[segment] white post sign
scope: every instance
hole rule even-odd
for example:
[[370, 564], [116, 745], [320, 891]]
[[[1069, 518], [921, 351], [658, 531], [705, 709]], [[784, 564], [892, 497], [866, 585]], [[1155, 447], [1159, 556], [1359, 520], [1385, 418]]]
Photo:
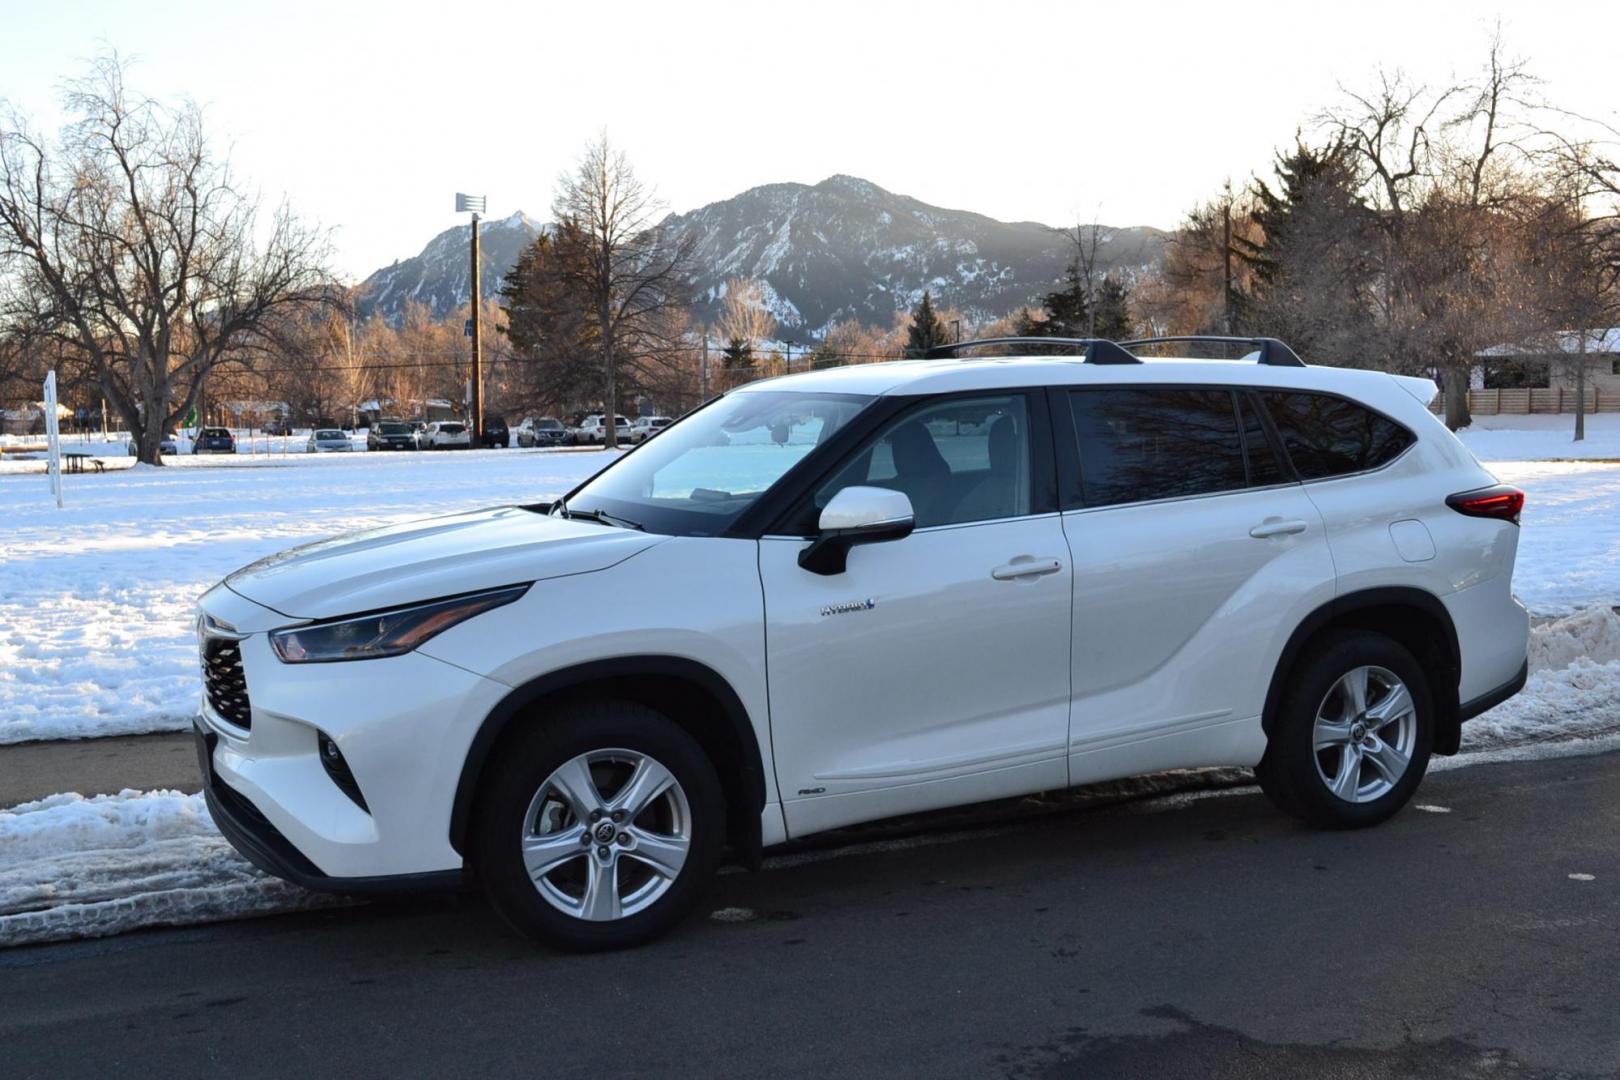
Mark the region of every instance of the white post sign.
[[44, 399], [45, 421], [48, 451], [48, 472], [50, 483], [58, 508], [63, 508], [61, 469], [61, 459], [56, 382], [55, 370], [48, 372], [44, 384]]

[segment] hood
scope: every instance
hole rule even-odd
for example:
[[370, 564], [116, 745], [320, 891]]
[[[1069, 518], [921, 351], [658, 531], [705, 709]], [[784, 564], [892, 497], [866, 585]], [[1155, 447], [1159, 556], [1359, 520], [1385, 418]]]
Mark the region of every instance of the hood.
[[245, 567], [225, 578], [228, 589], [288, 617], [320, 619], [419, 602], [474, 591], [609, 568], [667, 538], [636, 531], [545, 516], [516, 507], [503, 507], [423, 520], [344, 535], [293, 548]]

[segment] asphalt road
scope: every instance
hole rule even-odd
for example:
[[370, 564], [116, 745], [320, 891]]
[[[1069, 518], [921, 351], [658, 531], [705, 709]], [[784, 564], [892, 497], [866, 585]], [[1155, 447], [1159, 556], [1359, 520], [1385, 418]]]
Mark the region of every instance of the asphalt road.
[[880, 850], [853, 848], [718, 878], [704, 910], [752, 919], [696, 918], [670, 939], [635, 952], [581, 957], [550, 955], [519, 942], [475, 899], [339, 911], [0, 952], [0, 1073], [9, 1078], [88, 1076], [602, 1076], [1487, 1077], [1620, 1076], [1620, 754], [1461, 769], [1429, 777], [1414, 808], [1375, 831], [1327, 835], [1295, 826], [1253, 793], [1067, 813]]

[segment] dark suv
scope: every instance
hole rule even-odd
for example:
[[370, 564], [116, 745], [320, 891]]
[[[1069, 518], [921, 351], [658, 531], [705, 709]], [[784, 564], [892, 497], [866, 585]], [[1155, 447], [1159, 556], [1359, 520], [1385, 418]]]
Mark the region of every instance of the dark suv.
[[367, 436], [367, 447], [368, 451], [387, 450], [413, 450], [416, 444], [413, 430], [408, 423], [395, 420], [382, 420], [370, 425]]
[[214, 453], [236, 453], [236, 446], [234, 435], [225, 427], [205, 427], [200, 429], [193, 443], [193, 454]]
[[507, 425], [503, 418], [498, 416], [485, 416], [483, 423], [483, 432], [481, 446], [488, 448], [504, 448], [510, 446], [510, 433]]

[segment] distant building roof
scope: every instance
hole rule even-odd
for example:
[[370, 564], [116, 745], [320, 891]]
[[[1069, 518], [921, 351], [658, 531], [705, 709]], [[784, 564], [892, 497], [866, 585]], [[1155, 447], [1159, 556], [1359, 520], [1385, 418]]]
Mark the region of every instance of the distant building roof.
[[[1498, 344], [1477, 352], [1475, 356], [1488, 358], [1511, 357], [1545, 357], [1560, 353], [1572, 356], [1579, 354], [1582, 331], [1569, 330], [1533, 338], [1517, 344]], [[1593, 329], [1584, 332], [1587, 338], [1586, 349], [1588, 354], [1620, 353], [1620, 326], [1604, 329]]]

